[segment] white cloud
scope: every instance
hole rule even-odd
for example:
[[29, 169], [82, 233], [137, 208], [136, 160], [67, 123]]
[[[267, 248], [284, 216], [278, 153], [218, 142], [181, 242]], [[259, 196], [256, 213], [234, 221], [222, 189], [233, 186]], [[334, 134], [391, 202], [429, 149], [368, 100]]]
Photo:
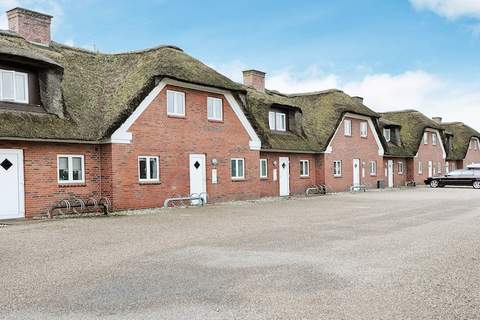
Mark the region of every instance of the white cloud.
[[441, 16], [445, 17], [449, 19], [455, 19], [461, 17], [467, 17], [480, 18], [480, 0], [409, 0], [414, 7], [419, 10], [428, 10], [432, 11]]
[[[480, 119], [476, 116], [480, 107], [480, 82], [461, 83], [449, 80], [422, 70], [413, 70], [398, 74], [368, 74], [358, 81], [343, 81], [340, 76], [333, 74], [322, 74], [315, 65], [301, 72], [295, 72], [290, 69], [274, 71], [267, 75], [266, 88], [286, 93], [319, 91], [327, 89], [338, 88], [353, 96], [360, 96], [364, 97], [365, 104], [376, 111], [389, 111], [410, 108], [417, 109], [430, 117], [437, 116], [442, 116], [445, 121], [462, 121], [480, 130]], [[241, 82], [242, 76], [241, 71], [247, 69], [245, 65], [238, 61], [215, 68], [236, 81]]]
[[33, 10], [45, 13], [54, 16], [52, 24], [53, 31], [60, 25], [63, 18], [63, 12], [62, 5], [60, 0], [0, 0], [0, 29], [8, 29], [8, 21], [5, 12], [6, 11], [16, 7], [22, 7]]

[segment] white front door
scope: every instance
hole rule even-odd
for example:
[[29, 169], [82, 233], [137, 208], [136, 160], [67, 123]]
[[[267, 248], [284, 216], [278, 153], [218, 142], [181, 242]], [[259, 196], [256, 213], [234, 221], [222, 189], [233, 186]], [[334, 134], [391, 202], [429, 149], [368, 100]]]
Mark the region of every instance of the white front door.
[[279, 160], [279, 178], [280, 192], [280, 196], [289, 196], [290, 194], [289, 179], [289, 158], [287, 157], [280, 157]]
[[360, 186], [360, 160], [358, 159], [353, 159], [353, 186], [355, 187]]
[[199, 195], [203, 198], [206, 204], [207, 199], [206, 188], [206, 158], [204, 154], [190, 154], [190, 195], [194, 195], [199, 196]]
[[388, 183], [388, 187], [391, 188], [394, 186], [394, 164], [393, 160], [388, 160], [387, 169]]
[[23, 150], [18, 150], [0, 149], [0, 219], [11, 219], [24, 217], [24, 183], [23, 160]]
[[428, 163], [428, 177], [433, 177], [433, 163], [434, 162], [430, 161]]

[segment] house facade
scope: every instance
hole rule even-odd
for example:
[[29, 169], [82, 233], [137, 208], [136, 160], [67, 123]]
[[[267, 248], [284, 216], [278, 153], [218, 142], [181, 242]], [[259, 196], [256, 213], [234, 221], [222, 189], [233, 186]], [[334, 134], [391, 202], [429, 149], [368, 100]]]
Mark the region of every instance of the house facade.
[[440, 121], [442, 125], [449, 134], [449, 138], [447, 142], [447, 166], [450, 171], [457, 169], [462, 169], [471, 164], [480, 164], [480, 133], [462, 122], [454, 122], [444, 123]]

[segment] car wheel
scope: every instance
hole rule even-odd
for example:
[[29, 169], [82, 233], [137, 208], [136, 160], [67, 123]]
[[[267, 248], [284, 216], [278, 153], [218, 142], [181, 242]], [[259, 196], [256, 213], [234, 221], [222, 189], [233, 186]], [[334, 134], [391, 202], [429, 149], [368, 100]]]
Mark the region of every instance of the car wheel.
[[438, 180], [432, 180], [430, 183], [430, 187], [432, 188], [436, 188], [440, 185], [439, 184]]
[[478, 189], [480, 189], [480, 181], [474, 181], [473, 184], [473, 188]]

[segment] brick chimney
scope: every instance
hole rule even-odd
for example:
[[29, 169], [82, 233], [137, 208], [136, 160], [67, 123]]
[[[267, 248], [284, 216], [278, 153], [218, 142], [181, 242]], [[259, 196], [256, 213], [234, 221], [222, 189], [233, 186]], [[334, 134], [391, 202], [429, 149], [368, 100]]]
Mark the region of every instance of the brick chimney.
[[257, 91], [264, 92], [265, 90], [265, 77], [266, 73], [256, 70], [247, 70], [243, 71], [243, 79], [244, 85], [251, 87], [257, 90]]
[[442, 117], [432, 117], [432, 120], [436, 122], [437, 123], [441, 124], [442, 122]]
[[50, 30], [52, 16], [29, 10], [17, 7], [11, 10], [7, 11], [9, 30], [17, 33], [28, 41], [46, 46], [50, 45], [51, 37], [51, 28]]

